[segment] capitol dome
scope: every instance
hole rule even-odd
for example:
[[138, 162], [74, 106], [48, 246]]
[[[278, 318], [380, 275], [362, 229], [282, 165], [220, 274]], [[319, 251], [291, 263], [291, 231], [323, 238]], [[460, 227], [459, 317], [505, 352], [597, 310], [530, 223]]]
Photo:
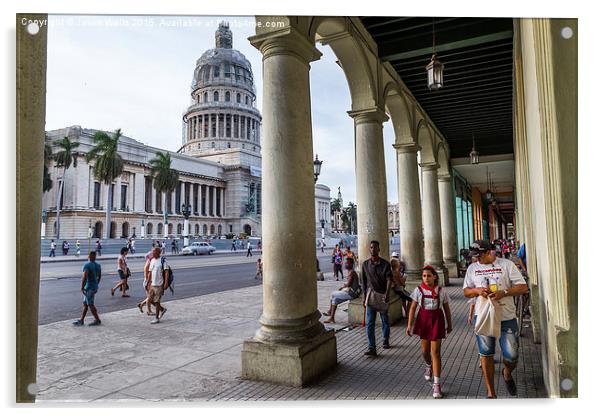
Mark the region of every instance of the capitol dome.
[[220, 23], [215, 35], [215, 48], [207, 50], [197, 61], [191, 86], [191, 102], [183, 117], [183, 129], [182, 152], [192, 156], [209, 156], [240, 150], [259, 155], [261, 150], [260, 139], [261, 114], [256, 107], [256, 97], [251, 64], [241, 52], [232, 48], [232, 33], [227, 22]]

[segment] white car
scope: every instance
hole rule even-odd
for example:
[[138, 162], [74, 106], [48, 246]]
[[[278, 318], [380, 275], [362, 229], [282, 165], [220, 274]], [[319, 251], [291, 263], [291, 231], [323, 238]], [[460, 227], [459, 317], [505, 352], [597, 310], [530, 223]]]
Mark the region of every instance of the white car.
[[183, 248], [182, 253], [184, 255], [193, 255], [208, 254], [212, 254], [216, 249], [215, 247], [206, 242], [195, 242]]

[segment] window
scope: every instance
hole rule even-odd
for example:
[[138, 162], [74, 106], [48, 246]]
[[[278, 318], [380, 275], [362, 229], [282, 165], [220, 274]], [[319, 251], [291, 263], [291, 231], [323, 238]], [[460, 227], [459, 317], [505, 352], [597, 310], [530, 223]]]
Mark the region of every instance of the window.
[[[201, 185], [201, 214], [202, 216], [206, 216], [206, 187], [207, 189], [206, 185]], [[205, 230], [204, 233], [205, 234], [206, 234]]]
[[215, 142], [212, 142], [211, 145], [212, 148], [215, 149]]
[[152, 212], [152, 179], [150, 176], [146, 176], [145, 179], [145, 211], [149, 213]]
[[221, 188], [217, 188], [216, 191], [216, 216], [222, 216], [221, 209]]
[[225, 94], [225, 100], [226, 102], [230, 102], [231, 95], [229, 91], [228, 90]]
[[209, 80], [210, 74], [210, 67], [206, 66], [208, 67], [204, 67], [203, 72], [204, 70], [203, 77], [206, 82], [207, 81]]
[[240, 68], [237, 66], [235, 66], [235, 78], [237, 81], [240, 80]]
[[175, 200], [175, 210], [176, 214], [180, 214], [181, 212], [181, 183], [182, 182], [178, 181], [178, 184], [175, 191], [176, 191]]
[[163, 233], [163, 224], [161, 223], [160, 222], [157, 226], [157, 233], [160, 235], [164, 234]]
[[214, 69], [214, 77], [219, 77], [220, 75], [220, 70], [219, 66], [215, 66]]
[[195, 226], [195, 236], [198, 236], [199, 234], [199, 226], [197, 223]]
[[[217, 131], [217, 123], [216, 116], [217, 115], [213, 114], [211, 116], [211, 133], [212, 133], [211, 137], [216, 137]], [[214, 147], [213, 145], [212, 147]]]
[[218, 102], [219, 100], [219, 95], [218, 91], [216, 91], [214, 92], [214, 96], [213, 100], [214, 102]]
[[101, 184], [98, 182], [94, 182], [94, 191], [93, 202], [93, 206], [95, 209], [99, 209], [100, 207], [100, 198]]
[[213, 187], [211, 186], [207, 189], [209, 189], [209, 196], [208, 200], [209, 208], [209, 214], [210, 216], [214, 216], [213, 203]]
[[152, 235], [153, 233], [153, 225], [152, 223], [148, 223], [147, 226], [147, 236]]
[[230, 77], [231, 73], [231, 68], [229, 63], [224, 63], [224, 73], [225, 77]]
[[249, 103], [249, 97], [247, 96], [245, 96], [245, 104], [248, 105]]
[[237, 103], [241, 103], [241, 94], [239, 93], [237, 93], [236, 100]]
[[229, 233], [232, 233], [233, 231], [233, 226], [231, 225], [229, 225]]
[[222, 225], [218, 225], [218, 235], [220, 235], [221, 237], [222, 233]]
[[208, 228], [207, 230], [207, 226], [205, 223], [203, 226], [203, 235], [207, 236], [205, 235], [207, 235]]
[[213, 235], [215, 234], [215, 226], [212, 224], [210, 227], [210, 234]]
[[[194, 215], [198, 215], [199, 210], [198, 209], [198, 197], [199, 185], [195, 183], [194, 185], [193, 183], [193, 211]], [[197, 233], [198, 235], [198, 230]]]
[[233, 118], [233, 123], [234, 133], [233, 137], [236, 138], [238, 138], [239, 134], [238, 135], [239, 125], [239, 117], [238, 115], [234, 115]]
[[232, 116], [229, 114], [227, 114], [226, 117], [226, 137], [232, 137], [231, 132], [231, 121]]
[[166, 210], [168, 214], [173, 214], [172, 207], [172, 193], [173, 192], [169, 191], [166, 196]]
[[123, 212], [124, 211], [128, 208], [127, 205], [127, 185], [121, 185], [121, 195], [120, 208]]
[[156, 207], [155, 212], [161, 213], [163, 212], [162, 207], [162, 193], [160, 192], [156, 192], [156, 196], [155, 207]]
[[205, 91], [204, 96], [203, 100], [205, 104], [206, 103], [208, 102], [208, 93], [206, 92]]

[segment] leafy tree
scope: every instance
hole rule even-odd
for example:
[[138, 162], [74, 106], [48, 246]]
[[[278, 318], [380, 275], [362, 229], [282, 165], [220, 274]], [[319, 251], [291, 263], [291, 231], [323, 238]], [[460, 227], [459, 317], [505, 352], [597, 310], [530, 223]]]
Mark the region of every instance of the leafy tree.
[[124, 164], [122, 157], [118, 154], [118, 144], [122, 134], [121, 129], [117, 129], [114, 133], [110, 135], [103, 131], [97, 131], [92, 138], [94, 146], [86, 155], [86, 159], [88, 163], [95, 158], [94, 175], [96, 179], [103, 182], [108, 186], [106, 210], [106, 238], [109, 239], [111, 235], [111, 215], [113, 200], [112, 184], [114, 180], [120, 176], [123, 172]]
[[[171, 157], [169, 152], [161, 153], [163, 152], [156, 152], [155, 157], [149, 161], [151, 168], [151, 175], [153, 178], [153, 185], [156, 191], [162, 194], [162, 198], [163, 202], [162, 206], [165, 213], [164, 218], [165, 225], [167, 223], [167, 210], [166, 197], [167, 193], [172, 192], [178, 187], [179, 175], [177, 171], [171, 168]], [[167, 233], [167, 224], [164, 228], [164, 233]]]
[[[62, 180], [58, 189], [56, 202], [56, 236], [57, 240], [60, 239], [60, 213], [62, 206], [61, 202], [63, 197], [65, 178], [66, 171], [73, 165], [73, 167], [77, 167], [77, 153], [76, 148], [79, 147], [80, 143], [71, 141], [68, 137], [64, 137], [63, 139], [54, 141], [54, 145], [58, 147], [58, 151], [51, 157], [55, 160], [57, 168], [63, 168], [62, 176]], [[45, 163], [47, 154], [48, 153], [52, 154], [51, 149], [47, 149], [45, 145]], [[45, 184], [46, 186], [46, 178], [44, 175], [44, 191], [46, 191]]]

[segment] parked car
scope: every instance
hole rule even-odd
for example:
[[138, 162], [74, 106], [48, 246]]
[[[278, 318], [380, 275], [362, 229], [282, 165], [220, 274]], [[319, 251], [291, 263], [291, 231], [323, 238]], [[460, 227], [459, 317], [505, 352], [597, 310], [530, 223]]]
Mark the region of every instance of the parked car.
[[215, 247], [206, 242], [194, 242], [191, 244], [183, 248], [182, 253], [184, 255], [189, 255], [212, 254], [216, 249]]

